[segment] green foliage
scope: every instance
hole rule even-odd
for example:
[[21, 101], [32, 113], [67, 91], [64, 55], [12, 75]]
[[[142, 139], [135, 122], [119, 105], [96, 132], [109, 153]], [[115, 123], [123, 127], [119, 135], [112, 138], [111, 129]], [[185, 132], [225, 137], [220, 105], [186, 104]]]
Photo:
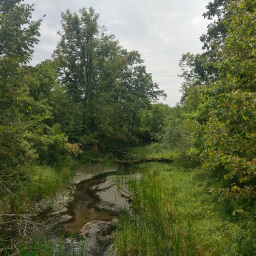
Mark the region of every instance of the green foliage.
[[56, 74], [54, 74], [51, 61], [47, 61], [39, 65], [35, 68], [25, 66], [31, 57], [33, 50], [33, 45], [38, 42], [39, 28], [41, 21], [31, 21], [33, 6], [26, 4], [22, 4], [21, 1], [1, 1], [0, 11], [1, 15], [0, 28], [1, 37], [0, 48], [0, 84], [1, 88], [0, 95], [1, 99], [0, 104], [0, 179], [0, 196], [7, 194], [12, 195], [18, 191], [16, 185], [26, 181], [28, 175], [24, 171], [24, 165], [32, 164], [36, 161], [43, 163], [49, 163], [57, 160], [67, 140], [66, 136], [61, 130], [58, 124], [51, 125], [53, 107], [52, 92], [56, 87]]
[[186, 149], [191, 145], [190, 141], [189, 136], [190, 138], [190, 133], [188, 129], [188, 126], [186, 126], [186, 122], [183, 109], [179, 106], [172, 108], [172, 112], [169, 116], [165, 133], [163, 139], [163, 141], [169, 145], [172, 149], [178, 148], [183, 149], [181, 148], [186, 148]]
[[36, 159], [36, 153], [32, 146], [27, 139], [28, 132], [33, 127], [37, 127], [44, 120], [50, 116], [49, 109], [44, 103], [36, 102], [29, 95], [25, 69], [24, 64], [30, 59], [33, 52], [33, 45], [38, 42], [37, 36], [39, 35], [39, 27], [41, 20], [35, 21], [31, 21], [31, 13], [33, 9], [31, 5], [21, 3], [21, 1], [0, 1], [0, 13], [1, 17], [0, 26], [0, 78], [0, 85], [1, 89], [0, 94], [0, 146], [1, 150], [0, 161], [1, 193], [9, 192], [8, 188], [13, 180], [19, 179], [20, 174], [19, 170], [24, 161], [30, 161]]
[[206, 11], [203, 15], [205, 19], [212, 20], [212, 21], [207, 27], [207, 33], [202, 35], [199, 40], [203, 43], [203, 49], [207, 49], [209, 53], [213, 52], [213, 55], [215, 59], [216, 57], [214, 51], [216, 51], [216, 47], [217, 47], [222, 44], [225, 38], [228, 33], [228, 28], [227, 30], [226, 22], [229, 18], [229, 15], [233, 13], [232, 12], [228, 7], [230, 3], [230, 0], [215, 0], [209, 2], [206, 7]]
[[255, 170], [255, 123], [254, 118], [256, 109], [255, 100], [255, 49], [256, 45], [255, 36], [256, 25], [255, 1], [216, 1], [207, 4], [207, 12], [203, 15], [209, 19], [216, 17], [208, 27], [207, 34], [201, 37], [206, 53], [195, 55], [188, 54], [184, 55], [181, 64], [183, 71], [182, 77], [186, 79], [183, 85], [183, 105], [190, 114], [190, 120], [198, 121], [193, 132], [194, 140], [192, 144], [201, 155], [204, 167], [212, 181], [212, 189], [218, 196], [220, 200], [237, 202], [232, 206], [234, 212], [243, 205], [245, 211], [252, 212], [255, 202], [255, 187], [256, 183]]
[[161, 158], [168, 158], [173, 159], [177, 158], [178, 152], [174, 151], [169, 151], [171, 150], [167, 148], [165, 144], [159, 143], [153, 143], [149, 145], [142, 147], [136, 147], [129, 149], [129, 153], [141, 158], [152, 158], [156, 157]]
[[229, 32], [225, 39], [221, 54], [222, 60], [219, 64], [220, 73], [222, 78], [208, 89], [207, 94], [211, 97], [206, 104], [209, 104], [213, 110], [209, 115], [209, 119], [205, 127], [205, 141], [203, 154], [205, 161], [204, 167], [213, 173], [215, 177], [221, 181], [214, 190], [222, 193], [223, 198], [231, 198], [242, 199], [251, 205], [255, 200], [255, 187], [256, 183], [255, 168], [255, 122], [254, 118], [256, 111], [255, 99], [256, 97], [254, 85], [255, 75], [255, 52], [256, 42], [254, 36], [256, 15], [254, 1], [245, 1], [242, 3], [236, 1], [228, 7], [235, 11], [227, 24]]
[[[143, 110], [148, 109], [163, 93], [153, 81], [151, 74], [147, 73], [140, 55], [137, 51], [129, 52], [121, 47], [113, 35], [107, 35], [98, 24], [99, 15], [92, 9], [81, 9], [79, 14], [68, 12], [62, 14], [62, 26], [61, 39], [54, 54], [54, 60], [46, 60], [34, 67], [28, 65], [32, 55], [34, 45], [38, 43], [39, 29], [42, 20], [32, 21], [33, 5], [26, 4], [20, 0], [10, 1], [0, 0], [0, 7], [0, 150], [0, 196], [4, 196], [6, 192], [11, 196], [15, 194], [22, 186], [27, 187], [31, 177], [29, 169], [36, 165], [51, 166], [50, 169], [57, 165], [66, 157], [70, 156], [77, 157], [83, 149], [94, 148], [104, 149], [137, 143], [141, 134], [139, 113]], [[155, 123], [152, 132], [159, 132], [156, 126], [164, 121], [159, 120]], [[57, 175], [53, 175], [50, 179], [57, 179]], [[39, 186], [44, 186], [44, 180]], [[54, 186], [53, 192], [58, 185]]]
[[13, 212], [11, 213], [21, 212], [25, 210], [33, 203], [39, 200], [48, 196], [52, 197], [56, 194], [57, 190], [66, 187], [69, 183], [74, 174], [74, 170], [77, 168], [77, 164], [70, 157], [62, 160], [62, 162], [56, 163], [55, 161], [55, 166], [43, 165], [34, 165], [28, 164], [21, 167], [19, 171], [15, 173], [16, 177], [14, 176], [10, 181], [9, 179], [10, 184], [6, 187], [5, 193], [1, 194], [0, 213]]
[[152, 104], [151, 108], [149, 109], [142, 109], [139, 113], [138, 118], [139, 116], [139, 124], [140, 122], [138, 134], [142, 141], [148, 143], [161, 140], [163, 134], [166, 127], [167, 121], [171, 113], [171, 109], [168, 105], [160, 104]]
[[[0, 0], [0, 17], [1, 15], [0, 24], [0, 51], [1, 61], [5, 62], [5, 64], [9, 64], [14, 61], [18, 63], [24, 64], [30, 60], [33, 50], [34, 44], [38, 43], [39, 29], [42, 20], [34, 21], [31, 20], [32, 17], [33, 5], [25, 4], [24, 5], [22, 0], [10, 1], [4, 0]], [[6, 66], [6, 71], [9, 71]]]
[[224, 180], [225, 191], [231, 192], [230, 195], [236, 198], [240, 197], [244, 199], [251, 199], [255, 197], [254, 187], [255, 173], [255, 153], [254, 146], [256, 142], [255, 139], [255, 122], [254, 117], [256, 109], [255, 100], [255, 95], [251, 93], [247, 93], [239, 91], [235, 91], [219, 98], [218, 102], [219, 106], [212, 114], [206, 129], [207, 129], [205, 137], [205, 149], [204, 153], [205, 161], [205, 168], [212, 171], [215, 177], [216, 178], [220, 178]]

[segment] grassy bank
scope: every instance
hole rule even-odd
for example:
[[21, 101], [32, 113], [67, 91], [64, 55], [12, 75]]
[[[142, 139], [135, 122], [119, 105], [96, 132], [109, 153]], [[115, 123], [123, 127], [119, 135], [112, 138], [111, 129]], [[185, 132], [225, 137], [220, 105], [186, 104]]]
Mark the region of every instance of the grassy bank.
[[[11, 183], [8, 190], [6, 187], [6, 193], [1, 193], [0, 204], [0, 255], [63, 255], [62, 250], [62, 243], [60, 240], [57, 244], [53, 244], [50, 239], [48, 241], [47, 236], [49, 235], [43, 222], [42, 223], [30, 218], [26, 213], [30, 213], [27, 210], [36, 202], [47, 197], [53, 197], [58, 190], [64, 189], [69, 185], [70, 181], [79, 165], [78, 161], [75, 160], [70, 157], [66, 157], [63, 161], [55, 162], [55, 165], [43, 165], [29, 164], [22, 166], [16, 176], [10, 178]], [[71, 255], [83, 255], [83, 252], [79, 253], [74, 253]]]
[[19, 176], [15, 178], [12, 178], [12, 182], [11, 189], [6, 189], [6, 192], [2, 194], [0, 202], [0, 214], [7, 213], [11, 213], [11, 214], [24, 212], [31, 204], [39, 200], [48, 196], [54, 196], [57, 190], [63, 188], [68, 185], [71, 178], [74, 174], [74, 172], [77, 167], [77, 162], [70, 158], [58, 163], [54, 165], [25, 165], [21, 167], [19, 172]]
[[[143, 178], [139, 181], [134, 181], [130, 183], [130, 188], [134, 195], [133, 202], [134, 213], [132, 216], [124, 215], [121, 220], [119, 229], [117, 233], [114, 248], [116, 255], [230, 255], [255, 255], [256, 251], [255, 240], [255, 222], [252, 216], [238, 219], [228, 213], [227, 207], [223, 202], [219, 202], [211, 195], [209, 184], [205, 175], [200, 168], [194, 168], [184, 167], [184, 162], [177, 162], [173, 164], [163, 164], [155, 163], [143, 167]], [[172, 156], [177, 153], [169, 152], [156, 145], [143, 149], [137, 149], [133, 152], [145, 156]]]

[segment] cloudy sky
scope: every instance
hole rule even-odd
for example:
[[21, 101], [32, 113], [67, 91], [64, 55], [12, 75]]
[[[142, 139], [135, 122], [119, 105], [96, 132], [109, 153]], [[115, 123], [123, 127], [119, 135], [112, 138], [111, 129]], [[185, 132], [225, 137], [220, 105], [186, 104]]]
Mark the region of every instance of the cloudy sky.
[[61, 18], [60, 14], [68, 9], [77, 13], [79, 9], [93, 7], [96, 12], [100, 14], [99, 23], [107, 28], [107, 32], [114, 34], [122, 46], [130, 51], [133, 50], [138, 50], [144, 60], [148, 72], [152, 74], [154, 82], [158, 83], [160, 88], [164, 90], [167, 94], [167, 99], [163, 103], [173, 106], [180, 100], [181, 93], [179, 92], [182, 80], [178, 77], [180, 70], [178, 63], [183, 53], [189, 52], [193, 53], [197, 53], [201, 51], [201, 44], [199, 40], [200, 35], [206, 32], [207, 22], [203, 19], [202, 15], [209, 0], [104, 0], [25, 0], [26, 3], [35, 4], [34, 18], [42, 18], [44, 14], [46, 15], [41, 26], [41, 32], [40, 43], [36, 46], [32, 64], [36, 64], [45, 59], [50, 58], [52, 53], [60, 39], [56, 32], [61, 30], [60, 22]]

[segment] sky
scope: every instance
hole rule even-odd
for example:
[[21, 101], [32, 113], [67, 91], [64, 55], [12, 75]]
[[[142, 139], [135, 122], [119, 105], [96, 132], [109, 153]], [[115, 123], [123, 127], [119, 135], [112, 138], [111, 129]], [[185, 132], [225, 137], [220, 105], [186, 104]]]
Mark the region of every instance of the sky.
[[161, 99], [161, 102], [173, 107], [180, 101], [181, 93], [180, 91], [182, 80], [178, 75], [181, 71], [178, 65], [179, 61], [184, 53], [197, 53], [201, 52], [202, 45], [199, 38], [202, 34], [206, 32], [208, 21], [204, 20], [202, 15], [209, 0], [25, 0], [24, 3], [34, 4], [35, 10], [33, 14], [33, 19], [44, 18], [40, 30], [41, 35], [39, 44], [35, 48], [34, 56], [31, 64], [35, 65], [46, 59], [51, 58], [52, 53], [60, 39], [56, 32], [61, 31], [61, 12], [65, 12], [68, 9], [73, 12], [77, 12], [82, 8], [88, 8], [93, 7], [96, 13], [100, 14], [99, 25], [106, 27], [108, 33], [114, 34], [122, 47], [130, 51], [136, 50], [140, 53], [148, 72], [152, 74], [153, 81], [159, 84], [159, 88], [165, 91], [168, 94], [166, 100]]

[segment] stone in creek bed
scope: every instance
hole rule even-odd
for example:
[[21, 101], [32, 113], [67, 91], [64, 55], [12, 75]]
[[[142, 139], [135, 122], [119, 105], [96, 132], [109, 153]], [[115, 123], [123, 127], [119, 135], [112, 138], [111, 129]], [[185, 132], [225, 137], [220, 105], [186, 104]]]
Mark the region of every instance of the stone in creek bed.
[[67, 222], [72, 220], [75, 218], [69, 215], [62, 215], [60, 216], [59, 217], [58, 222], [61, 223]]
[[116, 185], [113, 185], [107, 189], [98, 191], [97, 194], [99, 197], [100, 198], [100, 202], [96, 205], [98, 207], [96, 208], [108, 210], [115, 212], [121, 212], [125, 210], [129, 211], [130, 210], [130, 206], [128, 200], [128, 198], [124, 196], [124, 192], [122, 190], [118, 189]]
[[[103, 209], [112, 211], [117, 213], [122, 212], [125, 210], [129, 212], [130, 212], [131, 208], [129, 203], [131, 200], [131, 195], [126, 184], [127, 181], [129, 181], [129, 177], [127, 177], [125, 178], [121, 176], [117, 175], [114, 175], [106, 177], [106, 181], [98, 185], [93, 188], [96, 192], [96, 193], [100, 200], [98, 204], [97, 202], [96, 208]], [[136, 176], [132, 175], [130, 178], [136, 178], [137, 174]]]
[[57, 191], [56, 195], [52, 198], [48, 197], [41, 200], [33, 205], [30, 210], [34, 216], [37, 216], [42, 214], [49, 217], [50, 216], [54, 216], [67, 212], [68, 208], [68, 204], [74, 200], [75, 188], [71, 186], [68, 189], [62, 190]]
[[104, 251], [113, 241], [112, 235], [115, 230], [116, 230], [118, 223], [118, 219], [114, 218], [113, 220], [109, 221], [94, 221], [90, 222], [83, 226], [83, 227], [80, 232], [82, 236], [85, 240], [87, 245], [87, 256], [101, 255]]

